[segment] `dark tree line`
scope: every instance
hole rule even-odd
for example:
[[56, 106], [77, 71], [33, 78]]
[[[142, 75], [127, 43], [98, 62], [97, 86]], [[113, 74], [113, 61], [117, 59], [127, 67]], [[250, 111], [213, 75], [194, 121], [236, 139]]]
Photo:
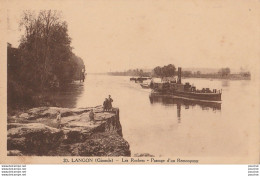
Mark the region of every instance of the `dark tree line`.
[[171, 77], [175, 75], [176, 69], [174, 65], [173, 64], [169, 64], [169, 65], [161, 67], [158, 66], [153, 69], [153, 72], [155, 76], [163, 78], [164, 77]]
[[24, 11], [24, 12], [20, 20], [20, 28], [24, 33], [21, 38], [19, 48], [12, 48], [10, 44], [7, 49], [8, 53], [8, 104], [11, 105], [16, 103], [20, 100], [23, 104], [25, 100], [30, 101], [34, 93], [40, 93], [45, 91], [49, 91], [53, 89], [57, 89], [77, 78], [78, 72], [85, 67], [83, 61], [72, 52], [71, 39], [68, 34], [68, 28], [67, 23], [63, 20], [60, 11], [44, 10], [37, 13], [30, 11]]
[[226, 67], [227, 68], [221, 68], [218, 72], [218, 74], [222, 76], [223, 77], [227, 76], [231, 73], [230, 68]]
[[231, 69], [228, 67], [223, 67], [218, 70], [218, 72], [208, 73], [202, 73], [199, 71], [194, 72], [188, 71], [182, 71], [182, 76], [185, 77], [190, 77], [203, 78], [207, 78], [224, 79], [231, 79], [242, 80], [246, 80], [251, 79], [251, 75], [249, 71], [243, 71], [243, 69], [239, 72], [241, 73], [231, 73]]

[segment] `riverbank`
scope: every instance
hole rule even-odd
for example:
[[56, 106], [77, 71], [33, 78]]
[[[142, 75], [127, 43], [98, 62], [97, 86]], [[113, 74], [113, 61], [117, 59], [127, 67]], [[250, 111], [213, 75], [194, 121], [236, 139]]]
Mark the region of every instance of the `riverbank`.
[[[8, 116], [8, 125], [7, 148], [9, 156], [17, 155], [36, 156], [130, 156], [131, 154], [129, 145], [127, 141], [123, 139], [122, 130], [119, 118], [119, 109], [117, 109], [113, 112], [104, 112], [101, 106], [91, 108], [73, 108], [45, 107], [39, 107], [31, 109], [22, 113], [19, 113], [13, 116]], [[89, 120], [89, 113], [92, 108], [95, 114], [95, 123]], [[58, 112], [61, 112], [61, 121], [58, 123], [56, 119]]]

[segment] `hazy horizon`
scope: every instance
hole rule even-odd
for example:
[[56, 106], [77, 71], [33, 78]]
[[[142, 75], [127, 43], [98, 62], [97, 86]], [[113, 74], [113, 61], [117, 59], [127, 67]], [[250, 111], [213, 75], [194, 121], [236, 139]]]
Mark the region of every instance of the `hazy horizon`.
[[[62, 11], [64, 16], [64, 20], [68, 22], [68, 31], [72, 41], [73, 52], [77, 55], [82, 58], [86, 66], [87, 72], [93, 72], [100, 73], [112, 71], [123, 71], [136, 68], [152, 69], [157, 66], [161, 66], [171, 64], [185, 68], [217, 68], [228, 67], [232, 70], [237, 70], [241, 67], [245, 68], [249, 70], [256, 69], [255, 64], [259, 58], [257, 37], [259, 33], [256, 26], [259, 26], [253, 1], [250, 3], [242, 3], [233, 4], [232, 1], [216, 1], [212, 2], [206, 1], [189, 2], [175, 1], [145, 1], [140, 2], [126, 1], [113, 1], [113, 3], [98, 1], [83, 1], [73, 2], [65, 1], [62, 5], [58, 3], [50, 5], [43, 3], [42, 9], [55, 8]], [[19, 1], [6, 2], [11, 7], [7, 14], [7, 42], [11, 43], [14, 47], [17, 47], [22, 33], [18, 29], [19, 18], [23, 10], [28, 9], [33, 9], [30, 5], [24, 6]], [[41, 9], [34, 9], [37, 11]]]
[[[182, 67], [182, 71], [188, 71], [195, 72], [199, 71], [203, 74], [212, 73], [216, 73], [222, 68], [211, 68], [207, 67], [209, 68], [203, 67], [205, 68], [193, 67]], [[145, 72], [150, 72], [154, 69], [152, 68], [129, 68], [131, 69], [123, 70], [112, 70], [104, 72], [88, 72], [86, 73], [95, 74], [103, 73], [116, 72], [125, 72], [129, 70], [139, 69], [140, 71], [140, 69], [144, 71]], [[229, 70], [231, 70], [231, 73], [238, 73], [242, 70], [240, 68], [238, 69], [233, 69], [235, 68]], [[242, 72], [243, 71], [245, 72], [249, 71], [249, 72], [251, 71], [246, 69], [248, 68], [243, 68]], [[178, 67], [178, 66], [174, 66], [176, 67], [176, 72]], [[161, 64], [160, 66], [162, 66]]]

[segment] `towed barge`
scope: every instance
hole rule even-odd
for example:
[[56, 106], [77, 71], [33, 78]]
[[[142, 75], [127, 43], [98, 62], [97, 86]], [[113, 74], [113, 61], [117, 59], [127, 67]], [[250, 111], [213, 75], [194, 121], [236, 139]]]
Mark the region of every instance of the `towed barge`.
[[135, 81], [135, 83], [144, 83], [142, 82], [146, 80], [150, 80], [153, 78], [149, 77], [140, 77], [134, 78], [136, 77], [132, 77], [131, 76], [130, 81]]
[[181, 69], [179, 66], [178, 71], [178, 77], [177, 81], [168, 82], [164, 82], [158, 83], [151, 82], [151, 86], [150, 86], [152, 89], [151, 95], [154, 94], [161, 94], [165, 95], [174, 96], [185, 98], [198, 100], [205, 101], [213, 101], [220, 102], [221, 100], [222, 91], [221, 90], [217, 90], [215, 89], [211, 90], [208, 88], [204, 88], [200, 90], [196, 89], [196, 87], [191, 85], [188, 83], [182, 84], [181, 81]]

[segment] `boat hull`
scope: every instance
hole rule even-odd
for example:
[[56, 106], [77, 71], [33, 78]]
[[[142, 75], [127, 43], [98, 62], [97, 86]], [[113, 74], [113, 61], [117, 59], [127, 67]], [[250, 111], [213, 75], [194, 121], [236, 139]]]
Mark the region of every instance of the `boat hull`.
[[198, 105], [203, 108], [211, 108], [214, 110], [221, 110], [221, 102], [219, 101], [205, 101], [196, 99], [192, 99], [180, 97], [172, 95], [168, 95], [156, 93], [151, 93], [149, 97], [152, 104], [155, 103], [161, 103], [167, 105], [171, 104], [180, 105], [191, 106]]
[[181, 97], [191, 99], [201, 100], [208, 101], [221, 101], [221, 93], [203, 93], [191, 92], [177, 91], [165, 92], [161, 92], [153, 90], [152, 94], [153, 93], [156, 93], [165, 95]]

